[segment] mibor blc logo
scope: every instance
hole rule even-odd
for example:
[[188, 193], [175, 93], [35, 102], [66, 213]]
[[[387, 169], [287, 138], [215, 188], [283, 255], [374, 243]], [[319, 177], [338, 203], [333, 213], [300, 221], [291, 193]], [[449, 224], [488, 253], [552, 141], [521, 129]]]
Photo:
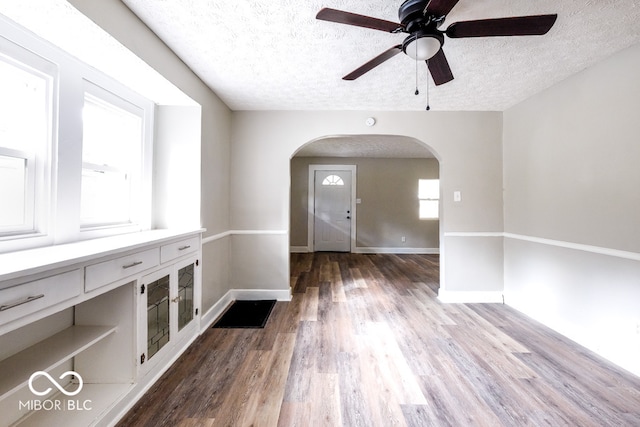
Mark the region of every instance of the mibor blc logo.
[[[72, 397], [77, 395], [82, 391], [84, 383], [81, 375], [74, 371], [66, 371], [59, 376], [57, 380], [62, 380], [68, 377], [74, 377], [77, 382], [77, 389], [70, 391], [66, 389], [46, 371], [36, 371], [29, 378], [28, 386], [31, 392], [36, 396], [42, 397], [48, 395], [55, 387], [59, 392], [68, 397]], [[19, 409], [30, 411], [87, 411], [92, 409], [92, 400], [50, 399], [45, 400], [33, 399], [25, 401], [19, 401]], [[40, 381], [37, 386], [35, 383], [39, 377], [44, 377], [50, 382], [53, 387], [49, 386], [43, 389], [39, 389], [41, 386]]]
[[41, 396], [45, 396], [51, 392], [52, 388], [50, 387], [43, 391], [36, 390], [33, 383], [38, 377], [43, 376], [47, 378], [60, 392], [67, 396], [74, 396], [81, 392], [83, 385], [83, 379], [77, 372], [73, 371], [67, 371], [60, 375], [59, 379], [61, 380], [66, 377], [73, 376], [77, 379], [78, 383], [78, 387], [74, 392], [70, 392], [65, 389], [48, 373], [44, 371], [36, 371], [30, 376], [28, 385], [30, 390], [34, 395]]

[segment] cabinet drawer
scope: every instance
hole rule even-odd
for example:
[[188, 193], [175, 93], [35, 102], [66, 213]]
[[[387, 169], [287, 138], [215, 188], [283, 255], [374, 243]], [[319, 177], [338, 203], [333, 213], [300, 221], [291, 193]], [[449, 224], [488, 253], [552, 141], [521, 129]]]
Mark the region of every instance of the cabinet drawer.
[[153, 267], [159, 265], [159, 248], [152, 249], [121, 257], [85, 267], [85, 291], [90, 291], [100, 287], [135, 274]]
[[77, 296], [81, 293], [83, 276], [81, 268], [72, 271], [52, 276], [4, 289], [0, 290], [0, 324], [4, 324], [10, 321], [23, 317]]
[[198, 236], [187, 239], [181, 240], [181, 241], [165, 245], [161, 247], [161, 264], [171, 260], [187, 254], [192, 253], [197, 251], [199, 247], [199, 238]]

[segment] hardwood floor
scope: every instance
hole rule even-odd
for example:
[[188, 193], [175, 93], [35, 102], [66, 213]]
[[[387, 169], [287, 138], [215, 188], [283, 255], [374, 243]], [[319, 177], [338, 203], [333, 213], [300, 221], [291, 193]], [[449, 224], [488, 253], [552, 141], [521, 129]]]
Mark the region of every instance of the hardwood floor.
[[561, 426], [640, 426], [640, 379], [619, 369], [590, 352], [502, 304], [442, 304], [436, 299], [438, 284], [438, 256], [428, 255], [363, 255], [332, 253], [292, 254], [291, 280], [294, 291], [292, 302], [277, 302], [265, 329], [208, 329], [124, 418], [119, 426]]

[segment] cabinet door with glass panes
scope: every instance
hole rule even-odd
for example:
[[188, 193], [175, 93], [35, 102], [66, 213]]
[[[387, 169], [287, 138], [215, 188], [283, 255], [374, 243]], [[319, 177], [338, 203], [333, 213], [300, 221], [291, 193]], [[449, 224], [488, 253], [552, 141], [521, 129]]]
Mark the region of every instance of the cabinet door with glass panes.
[[196, 333], [198, 327], [197, 316], [198, 312], [197, 289], [198, 282], [197, 271], [198, 261], [194, 259], [189, 259], [165, 268], [143, 277], [138, 290], [140, 299], [139, 310], [139, 364], [142, 373], [145, 373], [176, 346], [182, 344]]

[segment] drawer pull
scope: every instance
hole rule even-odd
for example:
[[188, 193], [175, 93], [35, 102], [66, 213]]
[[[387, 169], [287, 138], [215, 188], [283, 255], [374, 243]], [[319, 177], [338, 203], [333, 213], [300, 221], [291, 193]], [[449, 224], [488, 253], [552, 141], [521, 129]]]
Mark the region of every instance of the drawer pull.
[[22, 300], [18, 301], [8, 304], [4, 305], [0, 305], [0, 311], [4, 311], [13, 308], [30, 302], [44, 297], [46, 295], [42, 294], [38, 294], [40, 295], [33, 296], [29, 296]]
[[184, 245], [186, 246], [179, 247], [178, 250], [181, 251], [188, 249], [192, 246], [188, 245]]
[[143, 261], [137, 261], [130, 264], [122, 266], [123, 269], [127, 269], [130, 268], [143, 264]]

